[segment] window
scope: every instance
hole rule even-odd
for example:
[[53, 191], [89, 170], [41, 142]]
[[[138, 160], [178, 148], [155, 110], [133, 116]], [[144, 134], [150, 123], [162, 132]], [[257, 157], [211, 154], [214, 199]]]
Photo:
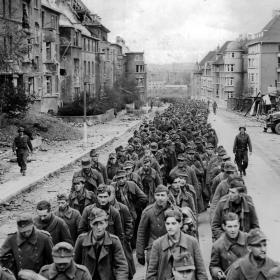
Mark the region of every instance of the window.
[[95, 41], [91, 40], [91, 51], [94, 52], [94, 42]]
[[13, 17], [12, 16], [12, 3], [11, 5], [12, 1], [13, 0], [8, 0], [8, 4], [9, 18]]
[[98, 41], [96, 42], [95, 43], [95, 53], [98, 53], [99, 51], [99, 45]]
[[80, 88], [79, 87], [75, 87], [74, 89], [75, 93], [75, 96], [79, 96], [80, 92]]
[[52, 15], [51, 18], [51, 28], [56, 29], [57, 29], [57, 16]]
[[84, 77], [86, 75], [86, 71], [87, 65], [86, 61], [84, 61]]
[[50, 42], [46, 42], [46, 60], [51, 60], [51, 43]]
[[74, 39], [73, 37], [74, 41], [74, 46], [78, 46], [79, 44], [79, 39], [78, 41], [79, 37], [78, 38], [79, 34], [76, 30], [74, 33]]
[[83, 49], [86, 50], [86, 38], [84, 38], [83, 43]]
[[38, 44], [39, 44], [40, 40], [38, 39], [40, 38], [39, 35], [40, 34], [39, 29], [39, 25], [36, 21], [35, 26], [35, 43]]
[[28, 80], [28, 94], [30, 95], [34, 95], [34, 77], [29, 77]]
[[90, 51], [90, 39], [88, 39], [88, 51]]
[[38, 4], [39, 0], [35, 0], [34, 3], [34, 7], [37, 8], [38, 8], [39, 4], [39, 2]]
[[6, 0], [2, 0], [3, 11], [2, 9], [3, 13], [3, 17], [5, 18], [6, 14]]
[[235, 53], [231, 53], [231, 57], [234, 58], [235, 57]]
[[88, 73], [89, 77], [91, 73], [90, 70], [90, 62], [88, 60]]
[[92, 75], [96, 74], [95, 73], [95, 69], [94, 62], [92, 62]]
[[144, 65], [136, 65], [136, 72], [139, 73], [143, 73], [144, 71]]
[[45, 22], [45, 15], [44, 11], [42, 11], [41, 16], [42, 24], [42, 28], [44, 28]]
[[79, 75], [79, 59], [76, 59], [75, 57], [74, 62], [74, 75], [77, 75], [75, 76]]
[[55, 92], [58, 93], [59, 91], [59, 79], [57, 75], [55, 77]]
[[39, 56], [35, 56], [35, 60], [34, 61], [36, 69], [40, 68], [39, 67]]
[[250, 78], [251, 82], [254, 82], [254, 73], [251, 73]]
[[46, 92], [47, 94], [51, 94], [52, 92], [52, 77], [50, 76], [46, 76]]

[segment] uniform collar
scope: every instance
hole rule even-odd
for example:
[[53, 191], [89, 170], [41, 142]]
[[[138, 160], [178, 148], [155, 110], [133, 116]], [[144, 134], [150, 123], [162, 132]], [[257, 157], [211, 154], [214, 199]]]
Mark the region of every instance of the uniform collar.
[[[93, 237], [92, 232], [93, 231], [91, 231], [87, 233], [83, 241], [83, 246], [87, 247], [88, 246], [92, 246], [96, 244], [96, 242]], [[110, 237], [108, 232], [106, 231], [105, 230], [104, 242], [103, 240], [103, 245], [111, 245], [112, 243], [112, 241]]]
[[29, 243], [33, 244], [34, 246], [37, 242], [37, 236], [35, 227], [34, 226], [33, 231], [31, 235], [28, 239], [23, 238], [20, 234], [18, 231], [17, 233], [16, 241], [17, 239], [17, 245], [19, 246], [26, 242]]
[[[240, 203], [242, 207], [244, 212], [247, 213], [249, 213], [250, 212], [249, 207], [249, 205], [247, 201], [242, 194], [241, 198], [241, 202]], [[223, 209], [226, 210], [224, 209], [229, 209], [231, 204], [230, 198], [229, 194], [228, 197], [226, 201], [225, 202]]]
[[[69, 279], [73, 279], [74, 280], [75, 278], [76, 271], [76, 267], [73, 261], [72, 260], [70, 267], [68, 267], [68, 269], [64, 272], [62, 273], [65, 274]], [[56, 268], [55, 263], [52, 263], [49, 268], [49, 278], [51, 279], [55, 279], [58, 274], [60, 274], [60, 272], [58, 272]]]
[[[178, 246], [183, 248], [188, 249], [187, 243], [188, 245], [187, 235], [182, 232], [181, 233], [180, 239], [178, 245]], [[169, 244], [168, 234], [166, 234], [163, 238], [162, 246], [162, 250], [165, 251], [170, 248], [170, 242]]]
[[[244, 233], [240, 231], [239, 230], [238, 238], [234, 244], [239, 244], [237, 245], [245, 246], [246, 244], [246, 237], [245, 233]], [[231, 247], [233, 244], [231, 240], [225, 235], [227, 234], [224, 234], [224, 245], [227, 251], [229, 251]]]

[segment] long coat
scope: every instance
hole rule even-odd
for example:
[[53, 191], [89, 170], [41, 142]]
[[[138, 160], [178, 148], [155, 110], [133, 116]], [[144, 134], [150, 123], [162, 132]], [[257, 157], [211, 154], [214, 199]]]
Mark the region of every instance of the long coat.
[[60, 242], [67, 242], [73, 245], [73, 241], [68, 227], [65, 221], [62, 219], [52, 214], [50, 221], [47, 225], [43, 224], [40, 220], [38, 216], [34, 218], [34, 223], [38, 229], [44, 230], [50, 233], [54, 245], [55, 245]]
[[230, 201], [230, 195], [224, 196], [218, 203], [212, 219], [212, 235], [215, 240], [219, 238], [223, 232], [222, 227], [222, 222], [224, 215], [230, 212], [234, 212], [239, 216], [240, 222], [240, 229], [245, 232], [249, 232], [252, 228], [259, 228], [259, 224], [255, 208], [251, 197], [245, 194], [242, 194], [240, 208], [237, 210], [232, 207], [232, 203]]
[[94, 248], [96, 241], [93, 240], [92, 232], [88, 232], [79, 236], [76, 243], [74, 251], [74, 259], [76, 263], [85, 265], [88, 269], [92, 277], [94, 273], [95, 269], [97, 269], [101, 280], [128, 280], [128, 266], [121, 243], [118, 237], [107, 232], [105, 232], [104, 242], [103, 242], [98, 260], [97, 260]]
[[14, 268], [11, 268], [16, 276], [21, 269], [30, 269], [36, 272], [39, 272], [40, 268], [44, 265], [52, 263], [53, 260], [52, 255], [52, 249], [53, 245], [51, 237], [49, 233], [34, 228], [34, 230], [31, 236], [28, 240], [22, 238], [18, 232], [10, 234], [9, 233], [7, 238], [0, 249], [0, 259], [4, 258], [9, 254], [14, 261]]
[[210, 272], [213, 279], [218, 279], [218, 272], [222, 270], [225, 274], [228, 272], [228, 268], [238, 259], [244, 256], [248, 253], [247, 244], [247, 234], [240, 231], [236, 242], [234, 243], [227, 238], [225, 234], [221, 235], [219, 239], [215, 241], [212, 247], [210, 264], [209, 267]]
[[79, 223], [81, 219], [81, 215], [79, 211], [70, 207], [68, 207], [66, 211], [63, 212], [58, 210], [54, 212], [55, 215], [63, 219], [66, 223], [69, 229], [74, 244], [78, 236], [78, 229]]
[[[167, 233], [165, 235], [154, 241], [151, 252], [150, 262], [147, 271], [147, 275], [146, 280], [163, 280], [172, 279], [171, 251]], [[208, 280], [207, 275], [201, 253], [198, 242], [195, 238], [181, 232], [180, 240], [178, 245], [181, 253], [189, 253], [192, 258], [194, 263], [195, 269], [193, 280]]]

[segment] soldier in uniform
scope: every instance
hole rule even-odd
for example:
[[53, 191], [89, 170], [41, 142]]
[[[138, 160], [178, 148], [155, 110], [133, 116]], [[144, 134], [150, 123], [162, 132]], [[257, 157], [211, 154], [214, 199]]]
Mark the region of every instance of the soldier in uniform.
[[81, 234], [78, 238], [75, 247], [74, 254], [74, 260], [79, 264], [85, 265], [88, 269], [93, 280], [128, 280], [128, 266], [122, 245], [118, 237], [106, 231], [108, 224], [108, 216], [106, 212], [99, 208], [93, 208], [89, 217], [91, 229], [88, 233]]
[[78, 229], [79, 223], [81, 219], [81, 215], [79, 211], [70, 207], [68, 201], [68, 196], [64, 193], [61, 193], [57, 194], [57, 199], [58, 209], [53, 213], [57, 216], [63, 219], [66, 223], [69, 229], [74, 244], [78, 236]]
[[136, 248], [136, 254], [138, 261], [141, 265], [145, 265], [145, 256], [144, 252], [146, 249], [146, 257], [147, 263], [149, 263], [150, 255], [151, 248], [154, 241], [155, 240], [166, 233], [166, 230], [164, 220], [164, 211], [169, 208], [173, 207], [169, 200], [169, 191], [167, 187], [163, 185], [159, 185], [156, 189], [154, 195], [155, 199], [154, 203], [146, 207], [143, 211], [138, 229], [137, 235]]
[[36, 209], [37, 215], [34, 219], [34, 223], [38, 229], [44, 230], [50, 233], [54, 246], [58, 243], [64, 241], [73, 244], [73, 241], [68, 227], [66, 223], [62, 218], [55, 216], [53, 212], [51, 210], [51, 206], [49, 202], [43, 200], [38, 203]]
[[105, 166], [101, 163], [99, 161], [99, 156], [98, 152], [94, 149], [93, 149], [90, 151], [91, 163], [92, 168], [96, 170], [102, 175], [104, 183], [107, 183], [108, 181], [107, 171]]
[[21, 126], [18, 130], [19, 135], [15, 137], [12, 148], [13, 152], [15, 153], [17, 157], [17, 161], [20, 168], [20, 171], [24, 177], [26, 175], [27, 163], [27, 158], [29, 154], [29, 152], [32, 152], [33, 150], [32, 144], [30, 138], [25, 134], [24, 133], [24, 128], [22, 127]]
[[240, 230], [239, 218], [235, 213], [231, 213], [231, 212], [224, 216], [223, 225], [222, 225], [224, 232], [219, 239], [215, 241], [212, 247], [211, 258], [209, 269], [212, 277], [214, 280], [218, 280], [225, 279], [228, 271], [231, 265], [238, 259], [244, 256], [248, 253], [247, 242], [247, 234], [241, 231]]
[[134, 170], [134, 166], [135, 166], [134, 162], [130, 161], [126, 161], [124, 164], [123, 169], [124, 170], [126, 171], [127, 177], [128, 180], [131, 181], [135, 182], [140, 188], [142, 191], [143, 189], [143, 187], [141, 179], [139, 175]]
[[51, 254], [53, 245], [51, 237], [49, 233], [35, 228], [33, 221], [32, 216], [28, 214], [21, 214], [17, 219], [17, 232], [8, 235], [7, 239], [4, 242], [0, 249], [0, 259], [2, 265], [11, 269], [16, 276], [21, 269], [30, 269], [39, 272], [40, 268], [44, 265], [52, 263], [52, 254]]
[[273, 260], [267, 257], [267, 239], [263, 232], [259, 229], [252, 229], [249, 233], [247, 238], [249, 253], [243, 257], [238, 260], [231, 266], [226, 279], [231, 280], [252, 280], [267, 279], [268, 274], [271, 269], [278, 266], [279, 264]]
[[106, 164], [106, 169], [108, 177], [108, 183], [110, 180], [110, 183], [113, 179], [116, 173], [119, 168], [119, 167], [117, 163], [117, 157], [115, 153], [110, 153], [108, 159], [107, 166]]
[[249, 136], [246, 132], [246, 126], [242, 126], [238, 128], [240, 132], [235, 138], [233, 148], [233, 152], [235, 155], [235, 161], [238, 166], [239, 171], [241, 176], [243, 175], [246, 176], [246, 170], [248, 166], [248, 147], [251, 156], [252, 152], [252, 147], [251, 140]]
[[72, 245], [66, 242], [60, 242], [53, 247], [52, 254], [54, 262], [51, 264], [43, 266], [40, 271], [40, 275], [41, 275], [47, 279], [58, 280], [67, 280], [71, 279], [80, 280], [91, 280], [92, 278], [88, 270], [85, 266], [75, 263], [73, 259], [74, 254]]
[[69, 196], [69, 206], [77, 210], [82, 214], [85, 207], [92, 204], [96, 202], [96, 194], [91, 191], [87, 190], [85, 187], [85, 178], [83, 177], [74, 177], [72, 181], [72, 186], [73, 188]]
[[82, 162], [82, 169], [79, 171], [75, 172], [73, 176], [73, 181], [75, 177], [83, 177], [85, 180], [85, 188], [92, 192], [96, 193], [97, 188], [99, 185], [104, 183], [102, 175], [96, 170], [91, 167], [91, 160], [89, 159], [83, 159]]

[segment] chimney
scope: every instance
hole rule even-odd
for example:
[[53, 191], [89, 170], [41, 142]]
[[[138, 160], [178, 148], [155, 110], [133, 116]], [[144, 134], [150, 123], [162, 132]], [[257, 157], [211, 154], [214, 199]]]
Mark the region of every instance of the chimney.
[[280, 16], [280, 9], [274, 9], [272, 13], [273, 17]]

